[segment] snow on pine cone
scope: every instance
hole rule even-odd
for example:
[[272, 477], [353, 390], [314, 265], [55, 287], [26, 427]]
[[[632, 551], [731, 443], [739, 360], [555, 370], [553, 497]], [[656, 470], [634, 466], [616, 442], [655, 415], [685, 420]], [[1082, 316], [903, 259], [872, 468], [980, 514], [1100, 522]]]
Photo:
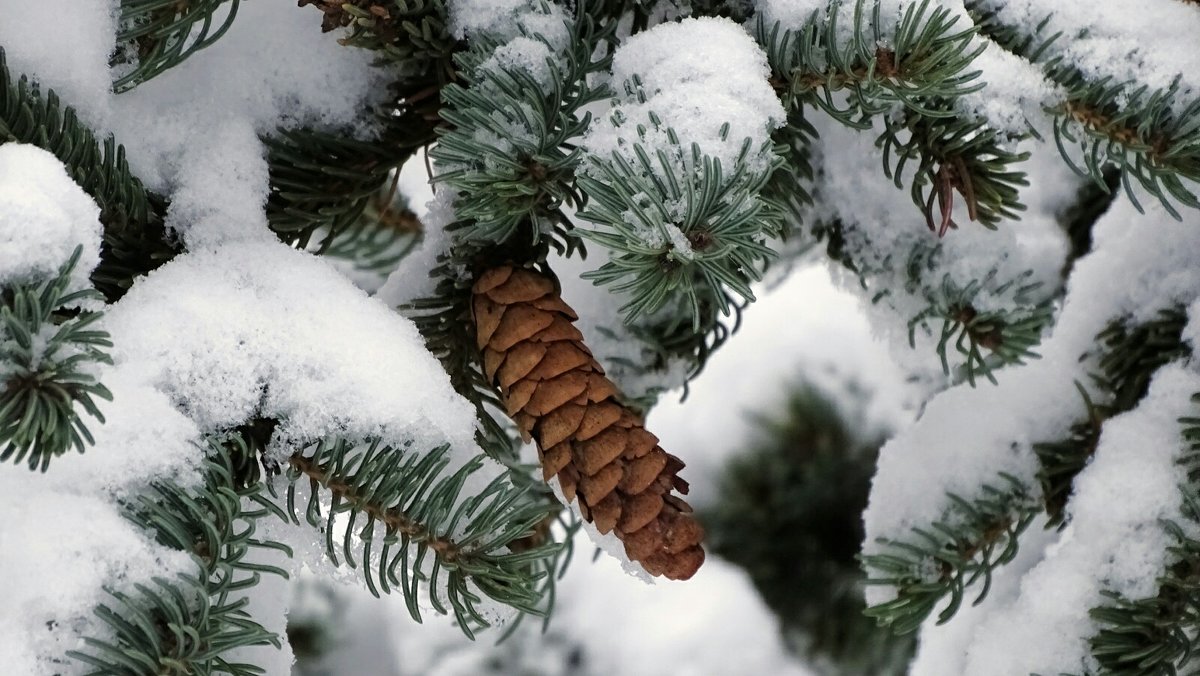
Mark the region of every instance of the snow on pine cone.
[[691, 514], [691, 507], [671, 491], [687, 494], [688, 484], [677, 476], [684, 463], [658, 446], [658, 438], [645, 429], [639, 417], [618, 401], [618, 392], [584, 343], [583, 336], [573, 324], [578, 315], [560, 298], [554, 281], [534, 270], [504, 266], [483, 272], [473, 287], [473, 313], [486, 376], [499, 388], [508, 414], [515, 420], [525, 440], [536, 439], [545, 480], [557, 475], [567, 502], [578, 500], [580, 512], [603, 533], [614, 532], [623, 542], [627, 556], [651, 574], [679, 580], [690, 578], [704, 561], [703, 529]]

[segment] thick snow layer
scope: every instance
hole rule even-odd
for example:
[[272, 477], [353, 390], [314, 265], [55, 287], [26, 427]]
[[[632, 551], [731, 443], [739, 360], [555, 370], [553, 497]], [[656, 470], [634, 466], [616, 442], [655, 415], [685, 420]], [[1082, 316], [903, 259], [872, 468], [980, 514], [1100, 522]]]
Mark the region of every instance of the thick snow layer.
[[321, 34], [317, 12], [298, 10], [291, 0], [257, 0], [240, 4], [234, 26], [219, 41], [158, 78], [112, 100], [109, 126], [126, 146], [134, 172], [153, 188], [169, 192], [173, 198], [167, 224], [182, 233], [189, 247], [209, 246], [229, 238], [270, 240], [263, 211], [268, 192], [266, 152], [256, 136], [273, 133], [278, 128], [327, 128], [357, 127], [360, 134], [369, 134], [369, 106], [386, 95], [386, 75], [371, 65], [373, 53], [339, 46], [336, 33]]
[[1200, 96], [1200, 50], [1196, 49], [1196, 8], [1179, 0], [1154, 0], [1136, 3], [1105, 2], [1101, 7], [1087, 0], [1062, 0], [1049, 5], [1037, 0], [986, 0], [981, 3], [989, 12], [995, 12], [1002, 24], [1028, 27], [1029, 32], [1049, 15], [1050, 19], [1040, 34], [1045, 39], [1059, 32], [1071, 38], [1056, 40], [1043, 58], [1048, 59], [1058, 55], [1066, 62], [1078, 68], [1094, 82], [1109, 78], [1116, 82], [1135, 82], [1137, 86], [1147, 86], [1152, 90], [1165, 90], [1179, 77], [1182, 91], [1174, 102], [1180, 110]]
[[367, 296], [317, 258], [273, 242], [183, 255], [139, 283], [107, 316], [115, 344], [113, 354], [119, 366], [135, 370], [166, 393], [206, 432], [235, 426], [256, 415], [280, 417], [279, 444], [340, 434], [355, 438], [375, 436], [397, 445], [412, 439], [421, 450], [449, 442], [467, 458], [479, 452], [473, 440], [474, 409], [453, 391], [439, 363], [426, 351], [414, 325]]
[[[674, 157], [667, 130], [673, 128], [689, 157], [691, 144], [697, 144], [703, 154], [717, 159], [726, 173], [735, 167], [745, 139], [751, 140], [748, 174], [754, 175], [766, 170], [772, 156], [767, 146], [771, 131], [781, 124], [786, 114], [768, 81], [769, 73], [765, 53], [740, 26], [726, 19], [702, 18], [661, 24], [626, 40], [617, 50], [613, 59], [612, 78], [618, 99], [610, 113], [596, 117], [583, 141], [584, 148], [596, 158], [606, 160], [616, 153], [636, 164], [633, 144], [641, 144], [653, 158], [659, 149]], [[728, 134], [722, 139], [721, 130], [728, 123]], [[635, 76], [641, 79], [641, 87], [633, 86]], [[652, 114], [662, 121], [660, 126], [652, 122]]]
[[53, 88], [63, 100], [77, 109], [85, 122], [96, 124], [105, 118], [111, 87], [108, 59], [114, 48], [120, 2], [116, 0], [0, 0], [0, 44], [3, 48], [9, 69], [17, 76], [24, 74], [38, 81], [46, 88]]
[[1094, 459], [1077, 477], [1068, 510], [1071, 520], [1056, 546], [1050, 548], [1045, 559], [1023, 578], [1019, 600], [980, 625], [970, 646], [965, 673], [982, 676], [1022, 673], [1096, 673], [1099, 667], [1092, 662], [1088, 641], [1099, 629], [1087, 611], [1106, 602], [1099, 592], [1106, 589], [1134, 600], [1158, 595], [1157, 577], [1164, 572], [1172, 539], [1158, 524], [1160, 519], [1179, 519], [1181, 496], [1177, 486], [1187, 479], [1178, 463], [1184, 447], [1177, 418], [1194, 412], [1189, 397], [1200, 390], [1200, 374], [1176, 364], [1159, 370], [1145, 399], [1137, 409], [1106, 422]]
[[89, 287], [88, 277], [99, 261], [101, 230], [98, 205], [68, 175], [64, 166], [53, 154], [34, 146], [9, 143], [0, 146], [0, 287], [21, 283], [38, 283], [54, 278], [78, 246], [82, 248], [81, 256], [72, 274], [70, 289], [77, 290]]
[[0, 477], [0, 546], [6, 554], [0, 558], [0, 578], [5, 581], [0, 597], [0, 651], [6, 673], [39, 676], [85, 673], [84, 664], [74, 663], [72, 671], [60, 663], [66, 651], [84, 649], [83, 636], [108, 637], [90, 612], [97, 604], [112, 601], [102, 589], [106, 585], [121, 591], [132, 591], [132, 585], [159, 576], [168, 578], [177, 572], [189, 572], [193, 563], [186, 553], [157, 545], [120, 514], [118, 506], [104, 496], [89, 492], [87, 487], [52, 489], [42, 484], [50, 475], [30, 474], [22, 468], [3, 467]]

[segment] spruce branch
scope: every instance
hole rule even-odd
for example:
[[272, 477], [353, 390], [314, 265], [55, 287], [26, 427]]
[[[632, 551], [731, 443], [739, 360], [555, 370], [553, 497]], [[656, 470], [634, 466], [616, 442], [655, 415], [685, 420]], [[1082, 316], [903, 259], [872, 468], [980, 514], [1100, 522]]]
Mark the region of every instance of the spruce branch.
[[[113, 83], [113, 90], [118, 93], [130, 90], [181, 63], [195, 53], [213, 44], [225, 34], [235, 21], [240, 0], [121, 0], [118, 32], [116, 37], [117, 49], [110, 64], [120, 75]], [[218, 20], [214, 15], [229, 2], [227, 14]]]
[[952, 105], [947, 102], [928, 102], [929, 107], [943, 110], [948, 115], [936, 116], [906, 112], [899, 116], [885, 118], [885, 128], [875, 143], [883, 149], [884, 173], [902, 189], [904, 172], [910, 161], [916, 163], [910, 189], [913, 201], [924, 212], [928, 228], [942, 238], [949, 229], [959, 227], [953, 218], [955, 192], [961, 196], [970, 220], [993, 230], [1002, 219], [1015, 217], [1025, 208], [1019, 197], [1019, 187], [1029, 185], [1024, 173], [1013, 166], [1028, 159], [1029, 152], [1015, 152], [1012, 148], [1014, 140], [984, 125], [977, 119], [952, 113]]
[[[981, 374], [994, 384], [997, 382], [993, 370], [1005, 366], [1025, 363], [1026, 359], [1039, 357], [1033, 348], [1040, 342], [1042, 333], [1053, 319], [1053, 309], [1050, 301], [1036, 302], [1032, 296], [1042, 284], [1028, 281], [1029, 272], [1001, 284], [995, 283], [996, 270], [961, 287], [946, 275], [937, 294], [928, 294], [930, 305], [911, 319], [908, 324], [910, 346], [915, 347], [916, 327], [923, 326], [928, 333], [928, 320], [940, 319], [942, 323], [937, 348], [945, 374], [951, 373], [948, 351], [952, 342], [955, 351], [965, 358], [962, 368], [969, 383], [974, 387], [977, 374]], [[1010, 294], [1017, 307], [1012, 310], [981, 310], [976, 307], [976, 298], [985, 292], [999, 296]]]
[[886, 112], [898, 104], [921, 116], [944, 117], [954, 114], [944, 108], [926, 105], [928, 100], [954, 99], [983, 88], [978, 71], [969, 70], [974, 59], [984, 48], [983, 43], [972, 47], [973, 27], [958, 28], [958, 18], [945, 8], [931, 6], [930, 0], [908, 5], [896, 26], [885, 34], [880, 2], [855, 0], [848, 40], [842, 35], [845, 30], [839, 21], [844, 15], [842, 0], [831, 0], [823, 10], [816, 10], [799, 30], [786, 30], [777, 22], [769, 26], [761, 15], [755, 27], [755, 36], [764, 47], [773, 71], [774, 83], [789, 110], [803, 103], [816, 107], [848, 127], [870, 129], [869, 117]]
[[95, 372], [98, 365], [113, 363], [104, 348], [113, 347], [108, 333], [93, 326], [102, 314], [74, 310], [80, 301], [100, 296], [92, 290], [70, 292], [70, 276], [82, 253], [82, 247], [77, 247], [73, 255], [62, 267], [57, 276], [38, 284], [26, 284], [0, 289], [0, 463], [11, 459], [18, 464], [27, 458], [30, 469], [46, 470], [53, 458], [63, 455], [73, 448], [81, 453], [95, 441], [84, 420], [84, 412], [101, 424], [105, 419], [96, 403], [96, 399], [111, 400], [113, 395], [98, 380]]
[[1095, 337], [1102, 350], [1098, 365], [1100, 369], [1099, 385], [1112, 394], [1112, 408], [1118, 411], [1132, 410], [1148, 391], [1151, 379], [1159, 367], [1191, 354], [1191, 349], [1181, 336], [1188, 322], [1185, 307], [1173, 306], [1159, 311], [1155, 319], [1134, 325], [1126, 318], [1114, 321]]
[[1072, 425], [1066, 437], [1059, 440], [1033, 443], [1033, 448], [1038, 458], [1040, 467], [1038, 476], [1041, 486], [1045, 510], [1049, 517], [1047, 527], [1063, 525], [1065, 521], [1065, 511], [1074, 479], [1083, 469], [1095, 454], [1099, 441], [1103, 423], [1115, 413], [1110, 407], [1097, 405], [1082, 384], [1075, 382], [1076, 387], [1082, 397], [1086, 412], [1084, 417]]
[[[328, 556], [337, 565], [340, 550], [348, 566], [360, 569], [372, 594], [401, 592], [413, 619], [421, 620], [418, 600], [423, 594], [438, 613], [453, 613], [465, 635], [474, 639], [475, 631], [490, 624], [481, 606], [484, 596], [529, 614], [542, 615], [548, 572], [553, 570], [560, 544], [548, 542], [516, 552], [512, 543], [528, 537], [547, 516], [547, 504], [515, 486], [510, 474], [500, 474], [476, 495], [463, 496], [464, 484], [483, 464], [478, 458], [448, 473], [450, 459], [444, 446], [423, 454], [387, 446], [376, 440], [359, 445], [340, 439], [317, 442], [292, 455], [287, 462], [287, 511], [297, 524], [297, 481], [307, 479], [310, 491], [304, 510], [305, 521], [325, 532]], [[329, 493], [330, 505], [322, 515], [322, 495]], [[343, 531], [339, 547], [335, 533]], [[361, 559], [355, 557], [360, 542]], [[334, 522], [344, 519], [344, 528]]]
[[882, 549], [879, 553], [863, 555], [862, 562], [868, 576], [867, 584], [892, 586], [897, 593], [894, 599], [868, 608], [864, 613], [900, 634], [914, 632], [944, 599], [949, 600], [938, 616], [939, 624], [947, 622], [961, 606], [967, 590], [982, 580], [982, 586], [973, 603], [980, 603], [989, 592], [993, 571], [1014, 559], [1018, 549], [1018, 539], [1039, 512], [1038, 505], [1022, 482], [1011, 475], [1001, 474], [996, 484], [984, 484], [978, 497], [970, 498], [948, 493], [950, 505], [945, 515], [927, 528], [914, 527], [906, 540], [879, 538]]
[[[569, 221], [561, 211], [562, 205], [580, 205], [583, 201], [575, 189], [575, 173], [583, 152], [572, 143], [585, 132], [591, 118], [585, 107], [606, 97], [606, 88], [587, 84], [588, 75], [605, 70], [608, 58], [593, 58], [595, 47], [608, 37], [616, 25], [598, 26], [583, 9], [569, 27], [574, 40], [558, 61], [547, 59], [548, 76], [545, 83], [538, 82], [528, 71], [499, 65], [482, 66], [497, 46], [487, 39], [475, 40], [470, 50], [455, 57], [467, 85], [453, 84], [444, 87], [442, 117], [450, 125], [429, 154], [440, 167], [434, 182], [447, 184], [457, 191], [454, 210], [463, 226], [455, 233], [457, 241], [476, 246], [518, 244], [538, 252], [548, 245], [562, 251], [575, 247], [568, 233]], [[545, 43], [551, 54], [558, 50]]]
[[[1180, 520], [1161, 520], [1160, 525], [1170, 537], [1167, 568], [1158, 579], [1159, 591], [1155, 596], [1139, 599], [1130, 599], [1111, 591], [1104, 592], [1107, 602], [1089, 612], [1101, 630], [1090, 639], [1092, 654], [1103, 669], [1103, 673], [1124, 676], [1169, 676], [1194, 672], [1194, 643], [1200, 627], [1200, 540], [1195, 537], [1200, 524], [1200, 495], [1195, 487], [1200, 475], [1200, 417], [1187, 416], [1180, 419], [1182, 437], [1188, 446], [1181, 459], [1188, 480], [1180, 485], [1182, 503]], [[1200, 394], [1192, 396], [1192, 402], [1200, 407]]]
[[[1181, 217], [1174, 203], [1200, 209], [1200, 201], [1188, 184], [1200, 183], [1200, 99], [1179, 102], [1185, 92], [1177, 78], [1165, 89], [1152, 89], [1137, 82], [1090, 76], [1077, 68], [1053, 47], [1062, 34], [1046, 34], [1051, 14], [1030, 30], [1003, 22], [987, 1], [967, 0], [966, 8], [982, 33], [1010, 51], [1040, 66], [1047, 78], [1063, 87], [1064, 97], [1044, 108], [1054, 120], [1053, 135], [1062, 156], [1074, 171], [1105, 188], [1105, 168], [1111, 166], [1121, 171], [1121, 181], [1132, 203], [1141, 210], [1133, 185], [1139, 185], [1158, 200], [1177, 220]], [[1081, 156], [1082, 166], [1072, 157]]]
[[1160, 367], [1191, 354], [1191, 350], [1181, 337], [1188, 319], [1183, 307], [1171, 307], [1160, 311], [1155, 319], [1131, 326], [1128, 318], [1115, 319], [1095, 337], [1100, 350], [1097, 360], [1098, 371], [1091, 376], [1098, 395], [1095, 399], [1082, 384], [1075, 382], [1084, 403], [1085, 415], [1073, 425], [1064, 439], [1034, 443], [1033, 448], [1039, 459], [1039, 478], [1050, 526], [1063, 524], [1064, 512], [1074, 479], [1094, 456], [1104, 421], [1133, 409], [1147, 393], [1151, 379]]
[[92, 274], [92, 282], [110, 302], [120, 298], [132, 284], [134, 278], [158, 267], [178, 254], [181, 248], [168, 237], [163, 224], [167, 204], [165, 199], [148, 191], [129, 169], [124, 150], [110, 135], [101, 143], [89, 129], [79, 121], [74, 109], [63, 105], [52, 89], [43, 94], [37, 84], [24, 77], [13, 78], [0, 48], [0, 143], [13, 142], [33, 144], [52, 153], [65, 164], [67, 172], [100, 206], [104, 232], [100, 263]]
[[111, 600], [97, 607], [94, 615], [107, 626], [112, 639], [84, 638], [86, 648], [66, 655], [97, 670], [90, 673], [138, 676], [142, 674], [262, 674], [264, 670], [252, 664], [229, 662], [227, 652], [238, 648], [270, 645], [281, 647], [280, 639], [248, 615], [245, 591], [255, 586], [263, 574], [287, 576], [285, 570], [247, 560], [254, 549], [272, 550], [290, 556], [292, 551], [281, 543], [254, 537], [255, 522], [264, 512], [243, 509], [243, 498], [256, 496], [261, 486], [236, 490], [229, 458], [221, 445], [210, 441], [204, 468], [204, 484], [194, 492], [167, 482], [156, 482], [148, 492], [125, 503], [126, 518], [151, 532], [161, 544], [190, 553], [197, 570], [170, 578], [154, 577], [149, 584], [135, 583], [132, 590], [106, 589]]
[[399, 90], [411, 93], [432, 88], [436, 90], [457, 78], [452, 57], [460, 45], [448, 32], [446, 11], [442, 0], [353, 0], [346, 2], [339, 0], [299, 0], [299, 6], [312, 5], [323, 13], [322, 30], [326, 32], [345, 27], [350, 33], [339, 41], [343, 44], [372, 50], [396, 70]]
[[408, 159], [413, 156], [427, 137], [419, 138], [417, 143], [405, 143], [385, 132], [382, 138], [367, 142], [354, 139], [350, 132], [335, 134], [308, 129], [281, 130], [273, 136], [264, 136], [270, 171], [270, 190], [267, 203], [267, 214], [270, 227], [282, 241], [306, 247], [318, 236], [314, 251], [323, 254], [339, 240], [346, 242], [345, 233], [362, 229], [364, 215], [392, 180], [394, 172]]

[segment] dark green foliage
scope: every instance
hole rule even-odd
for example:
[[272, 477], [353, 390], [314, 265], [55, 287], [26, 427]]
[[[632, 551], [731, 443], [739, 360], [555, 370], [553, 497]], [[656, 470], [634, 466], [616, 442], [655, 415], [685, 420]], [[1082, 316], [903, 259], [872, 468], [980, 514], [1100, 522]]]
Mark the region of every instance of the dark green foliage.
[[[549, 575], [561, 545], [549, 541], [520, 551], [512, 545], [530, 534], [549, 514], [547, 502], [517, 486], [508, 474], [501, 474], [474, 495], [462, 495], [464, 484], [483, 464], [477, 459], [451, 472], [445, 446], [423, 454], [374, 442], [359, 444], [336, 440], [317, 442], [294, 454], [288, 461], [287, 511], [298, 524], [297, 483], [307, 478], [308, 488], [303, 510], [305, 521], [326, 533], [327, 554], [336, 565], [341, 557], [351, 568], [360, 568], [372, 594], [401, 592], [414, 619], [421, 620], [418, 599], [424, 596], [438, 613], [453, 613], [465, 635], [473, 638], [475, 630], [489, 625], [479, 606], [484, 596], [530, 614], [542, 615]], [[334, 520], [344, 521], [344, 537], [338, 542]], [[322, 514], [322, 496], [331, 495], [328, 509]]]
[[[973, 27], [958, 28], [959, 18], [943, 7], [931, 7], [930, 0], [908, 5], [894, 30], [884, 35], [880, 4], [854, 0], [852, 23], [853, 32], [847, 44], [839, 44], [843, 1], [830, 0], [825, 11], [815, 11], [801, 31], [785, 30], [777, 23], [768, 26], [761, 17], [755, 28], [755, 35], [766, 51], [779, 89], [789, 110], [803, 103], [821, 109], [842, 124], [862, 129], [871, 128], [870, 116], [882, 114], [898, 103], [922, 116], [945, 117], [954, 114], [946, 109], [926, 105], [930, 99], [952, 99], [983, 88], [978, 71], [969, 70], [972, 61], [985, 47], [981, 44], [972, 47]], [[838, 94], [849, 94], [844, 103]]]
[[269, 226], [284, 241], [306, 247], [314, 237], [322, 238], [315, 251], [323, 253], [336, 242], [364, 227], [364, 213], [390, 179], [390, 174], [415, 153], [419, 144], [399, 147], [386, 139], [369, 142], [354, 139], [349, 133], [335, 134], [306, 129], [290, 131], [280, 129], [275, 136], [263, 138], [267, 147], [270, 170], [270, 190], [267, 206]]
[[17, 79], [10, 74], [0, 48], [0, 143], [15, 142], [36, 145], [56, 155], [65, 165], [68, 173], [100, 206], [104, 233], [100, 264], [92, 273], [93, 284], [112, 302], [123, 295], [136, 277], [160, 266], [179, 252], [177, 245], [170, 241], [162, 224], [166, 201], [147, 190], [130, 171], [122, 148], [110, 135], [101, 143], [90, 130], [79, 121], [73, 109], [63, 106], [53, 91], [42, 93], [36, 83], [31, 83], [23, 76]]
[[942, 236], [957, 225], [952, 216], [956, 191], [961, 195], [970, 220], [994, 229], [1001, 220], [1014, 218], [1025, 208], [1019, 199], [1019, 187], [1028, 185], [1024, 172], [1012, 167], [1030, 157], [1028, 152], [1011, 151], [1012, 139], [981, 124], [980, 120], [951, 115], [953, 108], [950, 103], [929, 102], [928, 107], [943, 110], [946, 115], [938, 116], [908, 112], [902, 116], [885, 118], [885, 129], [876, 142], [883, 150], [884, 171], [901, 188], [905, 169], [911, 161], [917, 162], [910, 188], [914, 203], [924, 211], [928, 228]]
[[786, 124], [772, 134], [772, 139], [775, 143], [775, 153], [783, 162], [773, 173], [762, 192], [763, 199], [774, 205], [774, 210], [781, 214], [781, 236], [786, 239], [800, 229], [803, 212], [812, 204], [812, 197], [804, 186], [813, 180], [815, 173], [811, 163], [811, 143], [817, 138], [817, 131], [805, 116], [803, 106], [788, 107]]
[[98, 607], [94, 613], [114, 633], [111, 639], [86, 638], [84, 650], [68, 652], [68, 656], [96, 669], [91, 674], [140, 676], [144, 674], [199, 675], [222, 673], [238, 675], [264, 674], [262, 668], [249, 664], [228, 662], [224, 655], [232, 649], [249, 646], [280, 645], [279, 638], [259, 625], [247, 612], [244, 591], [257, 585], [261, 574], [287, 575], [283, 570], [247, 560], [253, 549], [275, 550], [290, 557], [291, 551], [280, 543], [254, 538], [255, 520], [266, 512], [243, 510], [243, 497], [256, 498], [259, 487], [236, 491], [228, 458], [219, 445], [210, 444], [203, 485], [195, 492], [164, 481], [154, 484], [149, 492], [125, 503], [127, 518], [150, 531], [161, 544], [191, 553], [197, 568], [195, 574], [180, 574], [172, 579], [154, 577], [151, 584], [136, 583], [131, 590], [107, 589], [112, 600]]
[[349, 27], [349, 34], [340, 41], [349, 46], [371, 49], [379, 54], [380, 60], [391, 66], [396, 75], [398, 89], [411, 94], [431, 87], [435, 90], [456, 77], [451, 57], [460, 44], [447, 31], [446, 10], [441, 0], [301, 0], [299, 6], [313, 5], [324, 12], [323, 30], [330, 31], [340, 27]]
[[904, 168], [911, 160], [917, 163], [910, 187], [915, 204], [924, 211], [929, 228], [942, 235], [956, 225], [951, 217], [955, 191], [962, 196], [970, 219], [992, 229], [1002, 218], [1012, 218], [1022, 209], [1016, 188], [1025, 185], [1024, 174], [1011, 168], [1029, 155], [1010, 151], [1012, 139], [987, 127], [980, 119], [962, 115], [954, 101], [985, 86], [971, 65], [986, 45], [972, 42], [975, 28], [958, 28], [959, 18], [944, 8], [931, 9], [929, 0], [908, 6], [892, 33], [883, 34], [879, 3], [855, 0], [851, 19], [854, 29], [849, 43], [839, 45], [839, 18], [845, 19], [841, 0], [831, 0], [824, 12], [815, 12], [800, 32], [759, 21], [754, 32], [768, 54], [774, 82], [789, 110], [806, 104], [824, 111], [840, 123], [857, 129], [870, 129], [879, 117], [886, 127], [876, 143], [883, 148], [884, 172], [902, 188]]
[[790, 394], [781, 416], [755, 418], [760, 430], [749, 450], [734, 457], [721, 476], [720, 498], [715, 507], [701, 514], [714, 552], [746, 569], [768, 605], [780, 616], [791, 646], [833, 662], [839, 674], [877, 675], [902, 673], [915, 644], [910, 637], [896, 637], [864, 616], [863, 573], [856, 559], [864, 534], [861, 514], [865, 507], [881, 438], [862, 439], [851, 427], [855, 424], [828, 398], [810, 385], [801, 385]]
[[[747, 160], [759, 150], [746, 138], [735, 167], [721, 167], [717, 159], [702, 155], [698, 145], [686, 148], [675, 138], [671, 157], [662, 149], [654, 159], [639, 145], [634, 146], [638, 159], [635, 164], [618, 155], [596, 161], [597, 171], [578, 180], [591, 202], [578, 216], [599, 226], [582, 234], [611, 251], [608, 262], [584, 277], [631, 297], [621, 309], [630, 323], [669, 304], [673, 308], [681, 304], [689, 310], [694, 333], [708, 320], [701, 301], [716, 301], [715, 309], [728, 316], [738, 297], [751, 302], [755, 298], [749, 284], [758, 280], [773, 252], [762, 239], [780, 233], [779, 216], [760, 195], [779, 161], [762, 174], [749, 173]], [[676, 225], [687, 243], [678, 243], [665, 236], [664, 224]], [[666, 205], [672, 202], [685, 204], [683, 218], [669, 214]], [[660, 233], [663, 241], [651, 242], [638, 232]], [[625, 216], [630, 215], [639, 222], [634, 226]]]
[[896, 589], [896, 599], [868, 608], [866, 614], [899, 634], [914, 632], [941, 602], [949, 600], [938, 616], [939, 624], [948, 621], [963, 603], [967, 590], [982, 581], [982, 586], [973, 603], [980, 603], [989, 592], [993, 572], [1013, 559], [1018, 551], [1018, 538], [1039, 512], [1039, 506], [1022, 483], [1011, 475], [1001, 474], [994, 485], [984, 485], [979, 495], [971, 498], [948, 493], [950, 508], [945, 516], [928, 527], [915, 527], [907, 540], [879, 540], [884, 549], [879, 553], [862, 556], [862, 561], [869, 577], [868, 584], [885, 585]]
[[1153, 597], [1131, 600], [1111, 592], [1106, 592], [1107, 604], [1090, 610], [1091, 616], [1102, 629], [1090, 641], [1093, 656], [1101, 665], [1103, 674], [1117, 676], [1172, 676], [1195, 673], [1193, 640], [1200, 627], [1200, 542], [1194, 535], [1200, 523], [1200, 498], [1192, 485], [1181, 486], [1184, 496], [1184, 527], [1168, 520], [1160, 523], [1173, 540], [1167, 552], [1173, 562], [1159, 579], [1159, 593]]
[[1070, 427], [1067, 437], [1059, 440], [1034, 443], [1033, 448], [1038, 458], [1040, 467], [1038, 477], [1041, 485], [1045, 509], [1049, 517], [1047, 527], [1064, 524], [1064, 510], [1069, 498], [1073, 480], [1092, 458], [1098, 445], [1103, 422], [1114, 413], [1110, 407], [1096, 405], [1081, 383], [1075, 382], [1085, 405], [1086, 415]]
[[[1083, 73], [1061, 54], [1055, 54], [1054, 43], [1064, 36], [1046, 31], [1050, 15], [1028, 33], [1020, 27], [1004, 24], [982, 0], [967, 0], [966, 7], [982, 33], [1010, 51], [1041, 66], [1045, 76], [1065, 89], [1064, 99], [1045, 108], [1054, 119], [1054, 137], [1063, 157], [1077, 173], [1095, 181], [1098, 187], [1107, 188], [1105, 172], [1109, 166], [1118, 169], [1129, 200], [1141, 210], [1133, 187], [1135, 183], [1160, 200], [1167, 211], [1179, 219], [1175, 203], [1200, 209], [1200, 199], [1187, 187], [1187, 181], [1200, 181], [1200, 98], [1179, 109], [1179, 99], [1184, 93], [1177, 80], [1164, 90], [1153, 90], [1134, 81], [1119, 81], [1109, 77], [1095, 79]], [[1075, 158], [1083, 159], [1080, 167]]]
[[52, 458], [61, 456], [73, 448], [81, 453], [94, 442], [83, 417], [84, 412], [102, 424], [105, 419], [96, 404], [97, 399], [111, 400], [112, 394], [98, 380], [94, 372], [99, 364], [112, 364], [104, 348], [112, 347], [108, 332], [92, 327], [101, 314], [75, 310], [78, 303], [99, 296], [92, 290], [69, 292], [70, 276], [82, 253], [80, 246], [55, 278], [39, 283], [0, 288], [0, 461], [28, 462], [30, 469], [46, 470]]
[[586, 76], [606, 69], [607, 58], [592, 59], [595, 48], [616, 26], [599, 27], [583, 12], [569, 28], [574, 38], [571, 47], [561, 55], [565, 63], [546, 61], [550, 72], [548, 91], [527, 72], [500, 67], [484, 69], [479, 66], [496, 45], [482, 38], [457, 58], [468, 85], [451, 84], [442, 90], [445, 106], [440, 114], [450, 126], [429, 154], [443, 166], [435, 180], [459, 191], [454, 206], [462, 225], [455, 232], [456, 240], [471, 246], [513, 244], [530, 257], [543, 256], [548, 243], [561, 250], [572, 246], [566, 243], [568, 222], [560, 207], [583, 202], [575, 188], [575, 172], [583, 152], [570, 144], [585, 132], [591, 116], [582, 109], [606, 96], [605, 88], [586, 85]]
[[[1001, 284], [995, 284], [994, 273], [960, 287], [946, 276], [938, 293], [929, 295], [930, 306], [909, 321], [909, 343], [915, 348], [915, 330], [918, 325], [927, 327], [928, 320], [942, 320], [937, 348], [945, 374], [951, 374], [948, 350], [952, 342], [955, 351], [966, 360], [961, 368], [970, 384], [974, 387], [976, 376], [981, 374], [995, 385], [994, 369], [1009, 365], [1025, 363], [1026, 359], [1039, 357], [1032, 349], [1040, 342], [1043, 331], [1053, 320], [1053, 310], [1049, 302], [1036, 303], [1033, 299], [1040, 283], [1026, 281], [1028, 274]], [[1010, 293], [1016, 309], [980, 311], [973, 304], [978, 294], [985, 290], [996, 295]]]
[[[209, 46], [223, 36], [235, 20], [240, 0], [121, 0], [119, 20], [120, 26], [116, 39], [118, 49], [112, 64], [121, 75], [113, 82], [113, 90], [119, 93], [130, 90], [179, 64], [196, 52]], [[218, 22], [213, 15], [228, 2], [228, 11]]]
[[1100, 375], [1097, 383], [1111, 394], [1113, 408], [1119, 411], [1131, 410], [1147, 393], [1151, 379], [1158, 368], [1174, 360], [1190, 355], [1190, 347], [1182, 341], [1182, 333], [1187, 323], [1187, 313], [1183, 307], [1172, 307], [1160, 311], [1156, 319], [1130, 327], [1128, 320], [1115, 321], [1095, 338], [1103, 351], [1099, 361]]

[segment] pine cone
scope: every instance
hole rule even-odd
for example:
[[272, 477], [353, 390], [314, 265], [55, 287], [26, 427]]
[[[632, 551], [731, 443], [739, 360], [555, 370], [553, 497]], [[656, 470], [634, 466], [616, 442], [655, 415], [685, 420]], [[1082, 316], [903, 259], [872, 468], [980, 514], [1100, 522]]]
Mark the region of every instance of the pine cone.
[[573, 322], [578, 316], [560, 297], [552, 280], [534, 271], [506, 266], [488, 270], [474, 283], [473, 313], [486, 376], [499, 388], [506, 410], [517, 424], [525, 440], [536, 439], [545, 480], [557, 475], [568, 503], [578, 498], [580, 512], [603, 533], [614, 532], [623, 542], [627, 556], [651, 574], [679, 580], [690, 578], [704, 561], [703, 531], [686, 502], [672, 493], [672, 488], [685, 495], [689, 485], [676, 475], [684, 463], [658, 446], [658, 438], [645, 429], [639, 417], [617, 400], [618, 391], [591, 354]]

